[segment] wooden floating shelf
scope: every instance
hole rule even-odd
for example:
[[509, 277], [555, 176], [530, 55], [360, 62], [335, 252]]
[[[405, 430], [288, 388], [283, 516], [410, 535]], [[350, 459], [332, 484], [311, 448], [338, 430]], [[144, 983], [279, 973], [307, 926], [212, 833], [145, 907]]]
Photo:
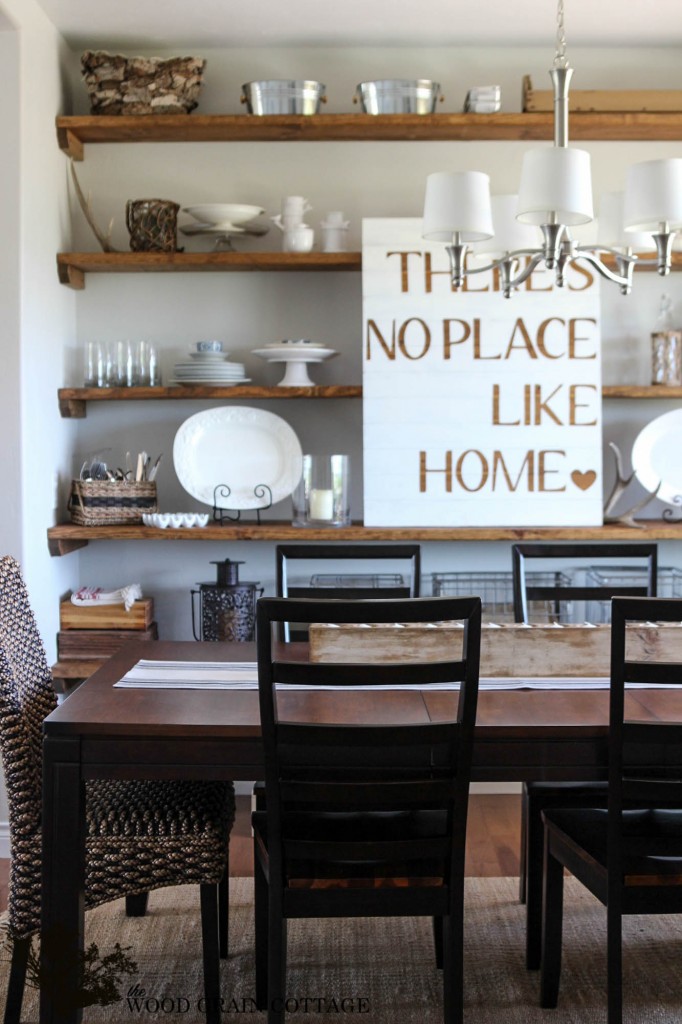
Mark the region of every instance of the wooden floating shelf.
[[357, 252], [314, 252], [303, 254], [279, 252], [184, 252], [168, 253], [146, 252], [76, 252], [57, 254], [59, 282], [78, 290], [85, 288], [85, 273], [156, 273], [276, 271], [280, 272], [315, 271], [357, 271], [361, 269], [361, 254]]
[[183, 385], [181, 386], [116, 388], [63, 388], [58, 390], [59, 409], [62, 418], [85, 418], [87, 402], [212, 399], [226, 400], [249, 399], [323, 399], [362, 398], [362, 385], [326, 385], [273, 387], [246, 385], [225, 387], [206, 385]]
[[609, 399], [624, 399], [671, 400], [682, 399], [682, 386], [650, 385], [603, 385], [602, 390], [603, 397]]
[[[58, 275], [61, 283], [77, 290], [84, 290], [86, 273], [176, 273], [199, 272], [329, 272], [350, 271], [359, 272], [362, 268], [362, 254], [358, 252], [314, 252], [303, 254], [279, 252], [223, 252], [161, 253], [119, 252], [115, 253], [93, 252], [58, 253], [57, 260]], [[672, 271], [682, 271], [682, 252], [675, 252], [672, 258]], [[640, 266], [636, 273], [656, 271], [656, 266]], [[614, 260], [605, 259], [606, 265], [613, 266]]]
[[50, 527], [47, 532], [50, 553], [55, 556], [65, 555], [94, 541], [178, 540], [187, 541], [298, 541], [391, 541], [395, 542], [416, 541], [554, 541], [619, 541], [682, 540], [682, 522], [671, 523], [660, 520], [641, 520], [641, 529], [618, 524], [590, 527], [368, 527], [358, 523], [342, 528], [302, 528], [293, 526], [289, 521], [244, 522], [187, 529], [159, 529], [140, 525], [91, 527], [66, 524]]
[[[58, 390], [60, 415], [64, 418], [86, 418], [88, 402], [175, 400], [304, 399], [333, 399], [362, 398], [362, 385], [322, 385], [290, 387], [248, 385], [225, 387], [205, 385], [184, 385], [180, 386], [118, 388], [63, 388]], [[670, 400], [682, 399], [682, 387], [631, 385], [605, 385], [602, 389], [603, 399], [629, 399]]]
[[[551, 112], [482, 114], [442, 113], [427, 115], [370, 115], [358, 113], [261, 116], [245, 115], [62, 116], [55, 119], [59, 147], [75, 160], [83, 160], [85, 143], [221, 142], [414, 141], [553, 140], [553, 116]], [[586, 112], [571, 114], [571, 138], [575, 141], [682, 141], [682, 116], [674, 112]]]

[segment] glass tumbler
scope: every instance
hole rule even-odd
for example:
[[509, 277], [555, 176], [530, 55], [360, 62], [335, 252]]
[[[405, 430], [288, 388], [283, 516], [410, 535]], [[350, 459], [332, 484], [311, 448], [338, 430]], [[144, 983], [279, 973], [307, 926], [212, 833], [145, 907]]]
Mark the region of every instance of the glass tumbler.
[[85, 343], [84, 354], [84, 387], [110, 387], [111, 361], [109, 347], [106, 343], [91, 341]]

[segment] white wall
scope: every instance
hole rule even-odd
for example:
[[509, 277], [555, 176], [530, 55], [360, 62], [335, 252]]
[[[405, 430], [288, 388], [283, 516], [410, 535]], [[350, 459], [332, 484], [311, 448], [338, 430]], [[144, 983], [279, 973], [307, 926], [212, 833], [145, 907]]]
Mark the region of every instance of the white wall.
[[[3, 73], [0, 107], [0, 162], [3, 167], [2, 209], [3, 245], [0, 254], [0, 289], [2, 364], [0, 383], [0, 407], [2, 494], [3, 513], [0, 528], [0, 554], [11, 553], [20, 560], [49, 657], [53, 657], [59, 595], [74, 583], [78, 566], [50, 559], [46, 543], [46, 530], [53, 520], [54, 472], [66, 472], [71, 447], [68, 426], [59, 418], [55, 387], [64, 375], [64, 352], [75, 331], [74, 297], [57, 283], [55, 252], [65, 246], [68, 235], [64, 165], [55, 143], [54, 116], [64, 108], [65, 84], [62, 77], [63, 42], [33, 0], [0, 0], [0, 63]], [[3, 792], [0, 801], [0, 834], [7, 810]], [[0, 835], [0, 853], [6, 854]]]
[[50, 559], [44, 533], [53, 520], [55, 471], [65, 473], [70, 450], [69, 429], [59, 415], [54, 387], [64, 374], [64, 351], [75, 330], [74, 296], [57, 283], [54, 252], [65, 246], [69, 231], [64, 163], [55, 143], [54, 117], [68, 105], [68, 89], [62, 70], [66, 51], [61, 38], [33, 0], [0, 0], [0, 8], [15, 27], [5, 43], [15, 52], [15, 89], [5, 91], [6, 119], [16, 125], [7, 142], [7, 164], [18, 178], [14, 207], [0, 260], [0, 279], [7, 275], [14, 295], [9, 344], [18, 345], [19, 357], [4, 385], [9, 394], [6, 430], [3, 435], [8, 460], [17, 460], [21, 473], [21, 486], [10, 489], [5, 502], [20, 512], [20, 537], [15, 524], [1, 547], [20, 558], [49, 656], [54, 656], [56, 615], [59, 595], [73, 583], [75, 567]]
[[[19, 236], [19, 112], [18, 105], [19, 57], [17, 36], [11, 25], [0, 16], [0, 66], [3, 70], [0, 94], [0, 162], [3, 168], [3, 186], [0, 190], [0, 219], [5, 237], [11, 241], [2, 249], [2, 271], [0, 275], [0, 347], [2, 366], [0, 377], [0, 435], [4, 438], [0, 450], [0, 475], [3, 481], [4, 509], [2, 531], [2, 551], [18, 557], [21, 552], [21, 475], [19, 433], [19, 395], [17, 386], [20, 364], [20, 314], [19, 249], [16, 242]], [[16, 496], [14, 500], [7, 500], [10, 495]]]
[[[512, 191], [526, 143], [364, 143], [254, 143], [90, 145], [77, 171], [103, 225], [115, 217], [114, 243], [126, 250], [125, 200], [151, 196], [174, 199], [183, 206], [203, 201], [240, 201], [261, 204], [270, 214], [278, 211], [281, 195], [305, 194], [315, 207], [309, 220], [315, 227], [329, 209], [342, 209], [351, 220], [350, 248], [359, 248], [362, 216], [419, 216], [426, 173], [443, 168], [483, 168], [491, 174], [493, 191]], [[339, 349], [340, 357], [311, 370], [318, 382], [361, 382], [361, 289], [360, 274], [324, 274], [90, 275], [77, 300], [77, 334], [66, 353], [67, 383], [81, 383], [81, 347], [86, 340], [149, 337], [161, 346], [167, 376], [174, 361], [199, 337], [220, 337], [257, 383], [275, 383], [282, 368], [264, 365], [250, 350], [286, 336], [311, 337]], [[306, 50], [294, 51], [209, 51], [205, 89], [198, 113], [238, 112], [241, 83], [271, 77], [319, 77], [328, 84], [329, 112], [349, 111], [355, 84], [365, 78], [423, 75], [441, 80], [447, 99], [442, 109], [458, 110], [468, 85], [495, 80], [503, 85], [506, 109], [519, 109], [522, 75], [529, 72], [540, 89], [552, 54], [543, 51], [379, 50]], [[79, 581], [113, 586], [138, 580], [156, 599], [162, 637], [190, 638], [189, 591], [196, 582], [213, 579], [212, 559], [243, 559], [242, 578], [275, 586], [272, 544], [160, 542], [150, 543], [97, 543], [68, 558], [79, 563]], [[128, 449], [166, 453], [158, 482], [163, 510], [188, 510], [200, 507], [178, 484], [172, 469], [172, 440], [181, 422], [206, 404], [156, 402], [89, 406], [87, 419], [72, 423], [76, 467], [87, 451], [108, 446], [115, 461]], [[648, 382], [649, 336], [664, 288], [677, 300], [677, 312], [682, 318], [682, 274], [663, 282], [650, 273], [637, 280], [633, 296], [624, 300], [613, 287], [602, 286], [605, 382]], [[361, 402], [348, 400], [329, 402], [269, 402], [261, 405], [290, 421], [306, 450], [351, 452], [354, 518], [361, 518]], [[681, 58], [678, 51], [584, 51], [570, 55], [577, 68], [576, 87], [673, 86]], [[682, 143], [593, 143], [586, 147], [592, 152], [595, 193], [622, 187], [627, 163], [669, 154], [682, 157]], [[424, 570], [467, 568], [510, 568], [509, 544], [425, 543]], [[606, 405], [605, 441], [618, 440], [626, 453], [645, 421], [672, 407], [668, 404], [619, 402]], [[97, 248], [89, 229], [76, 208], [73, 223], [73, 248]], [[266, 249], [280, 246], [276, 228], [265, 239], [236, 242], [237, 247]], [[88, 110], [75, 61], [73, 85], [75, 110]], [[663, 545], [662, 562], [682, 563], [682, 550], [673, 544]], [[284, 502], [272, 512], [275, 518], [289, 518], [290, 502]], [[199, 239], [181, 239], [189, 251], [203, 247]]]

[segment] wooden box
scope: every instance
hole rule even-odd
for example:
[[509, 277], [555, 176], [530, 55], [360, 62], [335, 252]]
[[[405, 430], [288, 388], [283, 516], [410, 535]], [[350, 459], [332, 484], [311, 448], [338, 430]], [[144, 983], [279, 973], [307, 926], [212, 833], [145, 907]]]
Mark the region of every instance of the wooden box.
[[[682, 90], [576, 90], [569, 93], [569, 112], [682, 112]], [[553, 90], [533, 90], [530, 76], [523, 77], [522, 111], [527, 112], [551, 112], [554, 108]]]
[[67, 600], [60, 603], [60, 629], [97, 630], [119, 629], [126, 630], [148, 630], [152, 624], [154, 617], [154, 607], [153, 598], [149, 597], [135, 602], [127, 612], [124, 604], [78, 606]]
[[78, 660], [83, 659], [88, 660], [108, 658], [119, 650], [129, 641], [149, 641], [158, 639], [158, 630], [156, 622], [152, 622], [148, 629], [69, 629], [59, 632], [57, 636], [58, 654], [59, 661]]
[[[610, 626], [532, 626], [512, 624], [500, 626], [484, 624], [482, 630], [480, 676], [485, 677], [605, 677], [610, 675]], [[450, 622], [424, 625], [343, 625], [311, 624], [310, 631], [310, 660], [342, 663], [365, 662], [384, 662], [457, 659], [461, 652], [461, 639], [453, 646], [453, 637], [462, 636], [462, 627]], [[633, 626], [628, 632], [627, 657], [645, 659], [654, 657], [670, 661], [682, 661], [682, 625], [646, 624]], [[419, 643], [420, 659], [415, 653]]]

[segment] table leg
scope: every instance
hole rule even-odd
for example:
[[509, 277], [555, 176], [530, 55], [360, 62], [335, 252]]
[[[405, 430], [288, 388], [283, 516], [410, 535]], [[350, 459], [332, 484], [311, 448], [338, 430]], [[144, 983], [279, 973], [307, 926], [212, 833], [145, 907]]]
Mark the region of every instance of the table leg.
[[80, 956], [83, 949], [84, 876], [85, 862], [85, 792], [81, 774], [79, 738], [53, 737], [44, 737], [43, 756], [42, 875], [40, 1024], [79, 1024], [82, 1014], [79, 1004]]

